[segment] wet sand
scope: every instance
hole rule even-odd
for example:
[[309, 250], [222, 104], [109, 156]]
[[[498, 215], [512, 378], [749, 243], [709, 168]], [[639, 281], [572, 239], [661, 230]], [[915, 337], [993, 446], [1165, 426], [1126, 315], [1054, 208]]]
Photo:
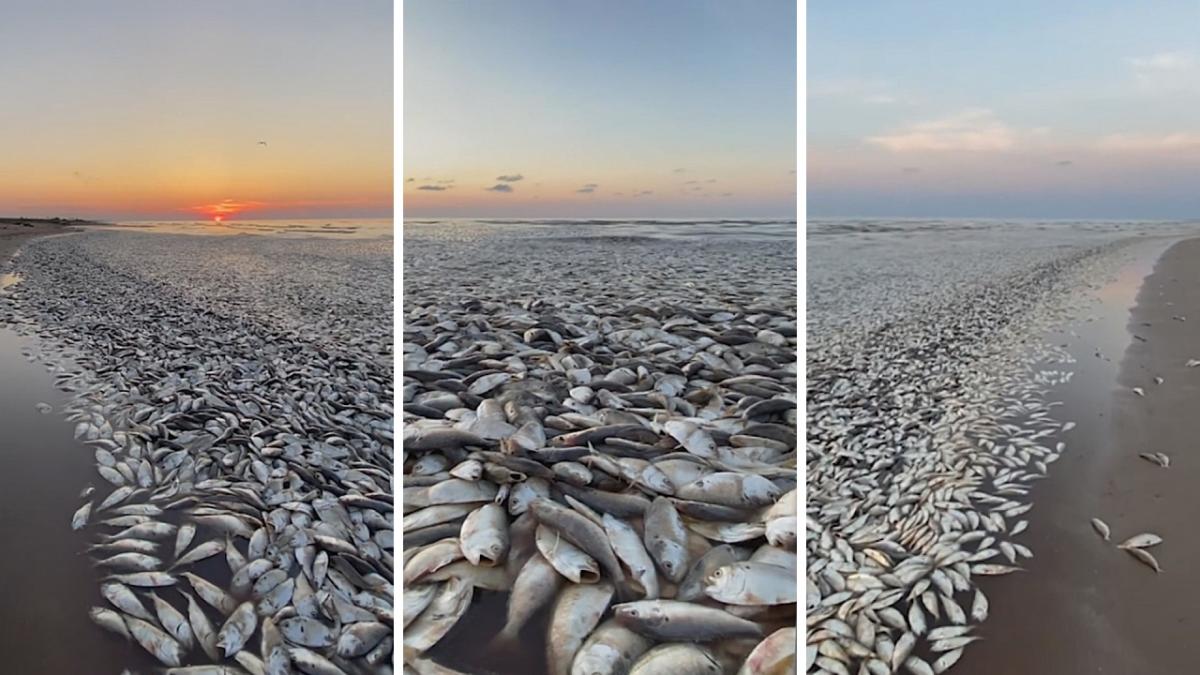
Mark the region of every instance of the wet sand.
[[28, 240], [35, 237], [61, 233], [69, 229], [66, 225], [44, 220], [16, 219], [0, 219], [0, 269], [9, 258]]
[[[1200, 509], [1200, 459], [1191, 446], [1200, 431], [1200, 370], [1183, 365], [1200, 354], [1200, 238], [1180, 241], [1145, 242], [1135, 263], [1122, 269], [1117, 281], [1099, 290], [1103, 303], [1098, 315], [1059, 336], [1077, 358], [1074, 378], [1059, 391], [1065, 404], [1055, 412], [1062, 419], [1078, 421], [1077, 427], [1061, 436], [1069, 447], [1042, 485], [1033, 491], [1034, 511], [1025, 543], [1035, 552], [1024, 573], [987, 581], [983, 587], [991, 601], [992, 615], [980, 628], [981, 641], [968, 648], [954, 672], [989, 675], [1013, 673], [1147, 673], [1192, 672], [1200, 646], [1193, 638], [1200, 590], [1188, 577], [1200, 554], [1193, 533], [1194, 514]], [[1165, 570], [1159, 575], [1114, 545], [1140, 532], [1156, 532], [1166, 541], [1151, 550]], [[1171, 468], [1163, 469], [1140, 458], [1137, 453], [1161, 451], [1171, 456]], [[1112, 526], [1112, 542], [1104, 542], [1089, 524], [1097, 516]], [[1146, 397], [1134, 395], [1132, 387], [1142, 387]]]
[[[20, 352], [31, 343], [9, 330], [0, 328], [0, 509], [0, 539], [4, 542], [0, 561], [0, 653], [4, 653], [4, 673], [117, 673], [126, 667], [144, 669], [157, 664], [136, 646], [96, 628], [87, 616], [90, 606], [108, 606], [98, 592], [100, 576], [83, 553], [88, 540], [70, 528], [72, 513], [80, 504], [80, 486], [96, 483], [91, 450], [73, 439], [73, 428], [57, 411], [66, 401], [66, 395], [53, 387], [53, 380], [42, 364], [28, 361]], [[34, 406], [41, 401], [53, 405], [56, 412], [41, 415]]]

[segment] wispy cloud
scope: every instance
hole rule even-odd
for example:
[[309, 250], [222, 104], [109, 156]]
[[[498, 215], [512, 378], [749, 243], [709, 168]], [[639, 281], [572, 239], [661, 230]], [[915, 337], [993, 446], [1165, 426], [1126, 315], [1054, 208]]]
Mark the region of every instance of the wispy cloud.
[[677, 168], [673, 170], [673, 173], [677, 174], [681, 174], [686, 173], [687, 169], [685, 168]]
[[1127, 59], [1139, 84], [1145, 89], [1175, 91], [1182, 89], [1192, 89], [1200, 85], [1200, 61], [1194, 53], [1183, 51], [1168, 51], [1146, 56]]
[[1100, 139], [1097, 145], [1101, 150], [1116, 151], [1172, 151], [1196, 149], [1200, 149], [1200, 133], [1175, 133], [1164, 135], [1116, 134], [1106, 136]]
[[504, 183], [499, 183], [489, 188], [485, 188], [485, 190], [489, 191], [505, 193], [509, 193], [513, 192], [513, 188], [509, 185]]
[[902, 173], [909, 174], [913, 174], [920, 173], [921, 169], [918, 167], [908, 166], [901, 169]]
[[648, 190], [644, 190], [635, 193], [631, 196], [635, 197], [639, 197], [643, 196], [652, 195], [653, 191]]
[[576, 190], [577, 193], [588, 194], [594, 193], [595, 190], [599, 187], [598, 184], [590, 183], [584, 185], [579, 189]]
[[523, 180], [524, 176], [520, 174], [514, 174], [512, 175], [502, 175], [497, 177], [496, 180], [503, 182], [515, 182]]
[[1060, 160], [1055, 162], [1056, 166], [1064, 167], [1073, 165], [1073, 160]]
[[1013, 147], [1017, 140], [1017, 132], [1001, 121], [989, 109], [969, 109], [944, 118], [914, 124], [896, 133], [865, 138], [866, 142], [880, 146], [894, 152], [931, 151], [1002, 151]]
[[450, 189], [449, 187], [438, 185], [423, 185], [417, 188], [418, 190], [431, 191], [444, 191]]
[[1131, 58], [1126, 60], [1137, 69], [1154, 70], [1183, 70], [1190, 69], [1197, 65], [1197, 59], [1192, 53], [1181, 51], [1159, 52], [1149, 56]]

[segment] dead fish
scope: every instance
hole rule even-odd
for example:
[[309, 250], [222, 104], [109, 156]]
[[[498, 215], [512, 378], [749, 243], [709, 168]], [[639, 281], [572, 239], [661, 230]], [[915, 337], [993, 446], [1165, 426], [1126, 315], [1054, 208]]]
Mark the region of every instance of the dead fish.
[[1138, 396], [1140, 396], [1144, 397], [1145, 393], [1143, 389], [1139, 387], [1134, 387], [1133, 389], [1132, 387], [1132, 392]]
[[343, 627], [337, 643], [336, 649], [337, 655], [346, 658], [355, 658], [364, 656], [372, 649], [385, 637], [391, 633], [391, 628], [381, 623], [373, 621], [352, 623]]
[[[228, 658], [242, 649], [257, 627], [257, 616], [255, 612], [254, 603], [247, 601], [237, 607], [217, 633], [217, 639], [216, 646], [223, 649], [225, 657]], [[295, 640], [299, 644], [305, 644]]]
[[757, 624], [737, 617], [723, 610], [691, 603], [659, 599], [639, 601], [614, 606], [614, 616], [625, 626], [645, 636], [662, 641], [683, 641], [706, 642], [727, 638], [744, 637], [762, 637], [762, 630]]
[[1096, 532], [1106, 541], [1110, 541], [1110, 535], [1111, 531], [1109, 526], [1103, 521], [1098, 518], [1092, 518], [1091, 523]]
[[180, 591], [187, 601], [188, 607], [187, 611], [190, 628], [193, 635], [205, 654], [213, 661], [220, 661], [221, 657], [216, 642], [216, 632], [212, 624], [202, 608], [190, 594]]
[[718, 568], [710, 574], [705, 591], [709, 597], [724, 604], [743, 605], [775, 605], [792, 604], [797, 601], [797, 593], [794, 570], [787, 568], [764, 563], [750, 562], [738, 562]]
[[621, 625], [613, 619], [609, 619], [596, 628], [586, 639], [575, 655], [569, 675], [617, 675], [628, 672], [636, 660], [653, 646], [653, 642]]
[[538, 525], [535, 536], [536, 545], [539, 552], [557, 571], [574, 584], [584, 583], [589, 584], [598, 582], [600, 578], [598, 563], [580, 549], [562, 537], [561, 533], [544, 525]]
[[1147, 461], [1155, 464], [1166, 469], [1169, 465], [1169, 457], [1161, 452], [1155, 453], [1139, 453], [1139, 456]]
[[1156, 573], [1161, 573], [1162, 570], [1156, 558], [1150, 553], [1140, 548], [1130, 547], [1122, 549], [1144, 564], [1154, 569]]
[[301, 647], [287, 647], [287, 652], [294, 664], [304, 673], [311, 675], [347, 675], [345, 671], [324, 657], [317, 653]]
[[690, 557], [687, 548], [688, 535], [682, 519], [671, 502], [667, 498], [658, 497], [653, 502], [644, 519], [643, 539], [647, 550], [665, 576], [674, 583], [680, 583], [688, 570]]
[[518, 632], [538, 610], [553, 600], [566, 581], [545, 558], [535, 553], [525, 563], [513, 584], [513, 588], [509, 596], [505, 623], [488, 648], [490, 652], [500, 654], [518, 648], [517, 641]]
[[561, 592], [552, 611], [546, 648], [548, 672], [552, 675], [569, 675], [576, 654], [586, 638], [595, 629], [613, 597], [615, 587], [606, 580], [595, 584], [570, 585]]
[[92, 502], [88, 502], [74, 512], [71, 523], [72, 530], [80, 530], [86, 525], [92, 509]]
[[1118, 548], [1124, 549], [1135, 548], [1148, 548], [1160, 544], [1163, 540], [1159, 535], [1152, 533], [1141, 533], [1130, 537], [1118, 545]]
[[[416, 653], [423, 653], [437, 643], [458, 621], [465, 612], [473, 594], [473, 585], [461, 579], [452, 578], [444, 582], [428, 608], [404, 630], [404, 646]], [[323, 647], [331, 646], [336, 639], [336, 634], [329, 628], [312, 619], [294, 618], [280, 622], [280, 630], [288, 641], [306, 646]], [[299, 621], [311, 622], [305, 625]]]
[[797, 629], [793, 627], [785, 627], [776, 631], [758, 643], [746, 658], [736, 675], [769, 675], [796, 672], [796, 659]]
[[141, 619], [133, 617], [127, 617], [126, 623], [132, 637], [148, 652], [166, 666], [181, 667], [184, 655], [184, 651], [177, 641], [150, 623]]
[[472, 565], [494, 566], [501, 562], [509, 547], [509, 535], [508, 520], [504, 508], [494, 503], [489, 503], [480, 507], [467, 516], [462, 525], [459, 542], [462, 553]]
[[693, 644], [663, 644], [649, 650], [638, 659], [629, 671], [629, 675], [720, 675], [724, 668], [709, 650]]
[[89, 611], [89, 617], [98, 625], [105, 629], [129, 639], [131, 637], [121, 614], [109, 609], [98, 607], [92, 607]]
[[184, 647], [185, 651], [191, 649], [194, 643], [193, 635], [187, 618], [174, 607], [160, 598], [156, 593], [149, 593], [160, 625]]

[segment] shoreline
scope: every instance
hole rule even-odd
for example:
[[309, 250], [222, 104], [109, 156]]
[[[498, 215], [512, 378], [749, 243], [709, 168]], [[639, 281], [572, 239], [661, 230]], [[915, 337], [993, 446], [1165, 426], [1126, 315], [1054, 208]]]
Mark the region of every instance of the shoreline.
[[[1123, 266], [1117, 280], [1099, 289], [1103, 310], [1061, 332], [1076, 359], [1073, 380], [1054, 394], [1063, 404], [1055, 412], [1079, 425], [1061, 436], [1068, 446], [1046, 480], [1031, 495], [1035, 506], [1024, 543], [1035, 552], [1019, 579], [999, 579], [988, 585], [992, 616], [980, 628], [981, 641], [965, 652], [959, 668], [972, 674], [1088, 672], [1185, 672], [1193, 654], [1178, 647], [1191, 634], [1190, 611], [1198, 597], [1169, 576], [1184, 574], [1198, 551], [1189, 538], [1189, 518], [1200, 500], [1188, 488], [1197, 463], [1189, 460], [1186, 444], [1200, 425], [1189, 421], [1200, 374], [1184, 367], [1200, 326], [1171, 319], [1200, 304], [1194, 263], [1200, 255], [1200, 237], [1148, 244], [1135, 261]], [[1141, 531], [1159, 534], [1167, 541], [1151, 550], [1163, 567], [1161, 576], [1115, 546]], [[1139, 457], [1140, 451], [1171, 454], [1171, 468], [1163, 469]], [[1093, 516], [1111, 526], [1111, 542], [1104, 541], [1091, 527]], [[1134, 394], [1132, 387], [1142, 388], [1145, 397]]]
[[77, 231], [78, 226], [102, 225], [106, 223], [77, 219], [12, 218], [6, 217], [0, 217], [0, 265], [2, 265], [28, 241], [38, 237]]

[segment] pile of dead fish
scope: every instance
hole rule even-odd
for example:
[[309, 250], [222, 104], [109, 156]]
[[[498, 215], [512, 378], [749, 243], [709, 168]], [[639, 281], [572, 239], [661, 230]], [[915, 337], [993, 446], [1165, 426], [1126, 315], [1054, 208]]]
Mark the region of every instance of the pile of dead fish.
[[89, 233], [31, 242], [14, 263], [24, 278], [0, 304], [0, 321], [41, 338], [40, 357], [73, 399], [66, 411], [81, 442], [93, 449], [99, 478], [84, 490], [70, 524], [92, 540], [87, 552], [103, 576], [92, 618], [102, 628], [140, 645], [173, 673], [389, 673], [393, 640], [393, 382], [391, 372], [391, 246], [389, 241], [341, 241]]
[[[406, 294], [403, 345], [404, 660], [407, 673], [518, 672], [503, 663], [514, 653], [545, 655], [545, 671], [555, 675], [795, 672], [796, 662], [796, 387], [793, 249], [778, 244], [759, 247], [645, 240], [621, 241], [462, 236], [406, 241]], [[471, 631], [473, 598], [491, 592], [507, 593], [505, 625], [462, 654], [440, 649], [459, 631]]]
[[[1044, 331], [1070, 317], [1072, 292], [1106, 273], [1111, 248], [1044, 251], [1026, 246], [978, 248], [992, 258], [984, 269], [964, 266], [950, 254], [931, 267], [919, 247], [895, 240], [897, 251], [879, 249], [881, 257], [842, 254], [823, 259], [816, 274], [823, 288], [853, 291], [822, 299], [825, 307], [838, 307], [839, 317], [810, 316], [808, 363], [807, 547], [808, 669], [828, 673], [941, 673], [953, 666], [976, 636], [972, 626], [986, 620], [990, 606], [978, 579], [1017, 571], [1032, 552], [1015, 539], [1028, 526], [1029, 492], [1067, 446], [1059, 438], [1075, 425], [1055, 419], [1047, 391], [1070, 378], [1070, 354], [1041, 340]], [[865, 316], [851, 329], [851, 311], [878, 308], [887, 317]], [[919, 287], [939, 286], [938, 295], [905, 296], [906, 286]], [[838, 285], [835, 264], [851, 267], [855, 276]]]

